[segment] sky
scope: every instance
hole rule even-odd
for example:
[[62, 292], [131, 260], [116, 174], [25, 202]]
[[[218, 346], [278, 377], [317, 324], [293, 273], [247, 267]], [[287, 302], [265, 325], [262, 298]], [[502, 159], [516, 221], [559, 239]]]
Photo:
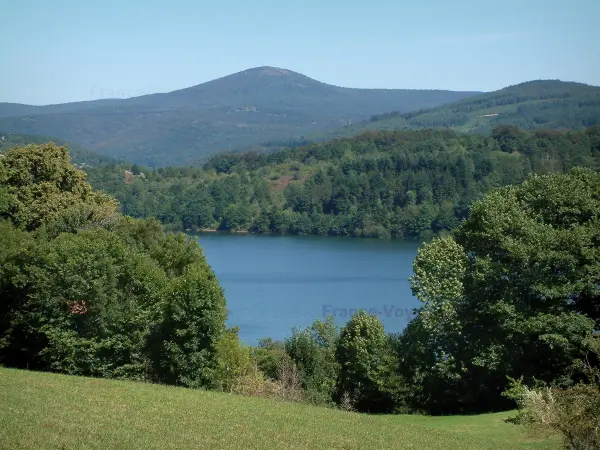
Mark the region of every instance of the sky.
[[417, 1], [387, 0], [142, 0], [0, 0], [0, 102], [26, 103], [35, 105], [118, 97], [122, 98], [185, 88], [253, 67], [272, 66], [293, 70], [323, 82], [340, 86], [363, 88], [440, 89], [490, 91], [533, 79], [557, 79], [600, 85], [600, 0], [421, 0]]

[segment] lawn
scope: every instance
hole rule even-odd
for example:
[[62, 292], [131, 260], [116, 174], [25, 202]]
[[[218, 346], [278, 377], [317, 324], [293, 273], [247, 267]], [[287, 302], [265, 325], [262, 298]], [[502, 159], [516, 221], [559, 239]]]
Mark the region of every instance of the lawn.
[[528, 436], [522, 428], [502, 421], [511, 413], [501, 413], [473, 416], [426, 417], [422, 416], [371, 416], [291, 403], [140, 383], [78, 377], [0, 368], [0, 449], [62, 449], [85, 448], [111, 449], [260, 448], [346, 449], [363, 448], [434, 448], [470, 449], [559, 448], [560, 440], [539, 440]]

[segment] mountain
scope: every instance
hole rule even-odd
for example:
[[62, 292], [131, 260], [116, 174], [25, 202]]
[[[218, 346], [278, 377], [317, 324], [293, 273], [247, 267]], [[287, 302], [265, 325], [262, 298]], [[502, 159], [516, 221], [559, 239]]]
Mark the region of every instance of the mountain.
[[31, 144], [42, 144], [50, 142], [54, 142], [58, 145], [67, 145], [70, 156], [74, 164], [87, 167], [93, 167], [104, 164], [113, 164], [119, 162], [112, 158], [89, 151], [77, 145], [71, 144], [61, 140], [44, 136], [15, 134], [13, 133], [4, 133], [0, 130], [0, 153], [4, 153], [8, 150], [15, 147], [22, 147]]
[[600, 87], [578, 83], [555, 80], [538, 80], [515, 85], [496, 91], [475, 96], [452, 103], [420, 111], [406, 112], [398, 111], [374, 116], [363, 122], [350, 125], [327, 135], [328, 137], [353, 135], [368, 130], [391, 130], [437, 128], [452, 128], [463, 132], [485, 133], [499, 125], [514, 125], [524, 129], [548, 128], [553, 129], [583, 129], [600, 123]]
[[17, 116], [65, 113], [105, 106], [111, 106], [115, 105], [121, 101], [121, 99], [102, 99], [98, 100], [86, 101], [68, 103], [51, 105], [39, 106], [11, 103], [4, 103], [0, 102], [0, 118]]
[[460, 92], [437, 90], [354, 89], [328, 85], [289, 70], [270, 67], [258, 67], [188, 88], [162, 94], [154, 94], [126, 99], [111, 99], [43, 106], [0, 104], [0, 130], [16, 133], [55, 136], [102, 154], [119, 157], [151, 166], [182, 165], [216, 153], [257, 146], [284, 146], [292, 140], [302, 140], [304, 136], [364, 120], [373, 115], [393, 110], [405, 112], [434, 107], [478, 94], [477, 92]]

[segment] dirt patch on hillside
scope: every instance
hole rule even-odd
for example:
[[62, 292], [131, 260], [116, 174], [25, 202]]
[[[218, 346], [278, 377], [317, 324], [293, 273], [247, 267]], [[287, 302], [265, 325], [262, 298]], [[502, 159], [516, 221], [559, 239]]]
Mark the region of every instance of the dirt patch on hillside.
[[283, 191], [288, 184], [293, 180], [293, 176], [290, 175], [286, 175], [279, 179], [272, 182], [272, 189], [276, 191]]

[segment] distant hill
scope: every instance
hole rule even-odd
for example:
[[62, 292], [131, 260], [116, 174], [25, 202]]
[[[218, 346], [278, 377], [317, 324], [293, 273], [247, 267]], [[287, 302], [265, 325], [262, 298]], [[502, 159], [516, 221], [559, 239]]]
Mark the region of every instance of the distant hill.
[[58, 145], [67, 145], [71, 159], [75, 164], [93, 167], [104, 164], [117, 163], [115, 159], [92, 152], [79, 146], [68, 143], [59, 139], [44, 136], [16, 134], [12, 133], [4, 133], [0, 130], [0, 153], [4, 153], [8, 150], [12, 148], [25, 146], [31, 144], [40, 144], [47, 143], [52, 141]]
[[17, 116], [34, 115], [65, 113], [89, 109], [106, 106], [111, 106], [116, 104], [122, 100], [120, 99], [99, 99], [101, 100], [85, 101], [51, 105], [39, 106], [12, 103], [0, 102], [0, 118]]
[[538, 80], [515, 85], [496, 91], [475, 96], [452, 103], [425, 110], [409, 112], [397, 111], [380, 115], [375, 115], [366, 121], [350, 125], [327, 135], [327, 137], [352, 135], [368, 130], [401, 130], [431, 128], [452, 128], [463, 132], [485, 133], [501, 124], [518, 126], [523, 129], [583, 129], [600, 123], [600, 87], [578, 83], [553, 80]]
[[0, 103], [0, 130], [16, 133], [54, 136], [106, 155], [122, 157], [135, 162], [153, 166], [179, 165], [191, 162], [212, 154], [254, 147], [281, 147], [291, 140], [301, 140], [307, 135], [365, 120], [373, 115], [393, 111], [406, 112], [434, 107], [476, 95], [478, 92], [458, 92], [438, 90], [400, 90], [343, 88], [322, 83], [293, 71], [261, 66], [192, 87], [163, 94], [154, 94], [126, 99], [111, 99], [44, 106], [35, 106]]

